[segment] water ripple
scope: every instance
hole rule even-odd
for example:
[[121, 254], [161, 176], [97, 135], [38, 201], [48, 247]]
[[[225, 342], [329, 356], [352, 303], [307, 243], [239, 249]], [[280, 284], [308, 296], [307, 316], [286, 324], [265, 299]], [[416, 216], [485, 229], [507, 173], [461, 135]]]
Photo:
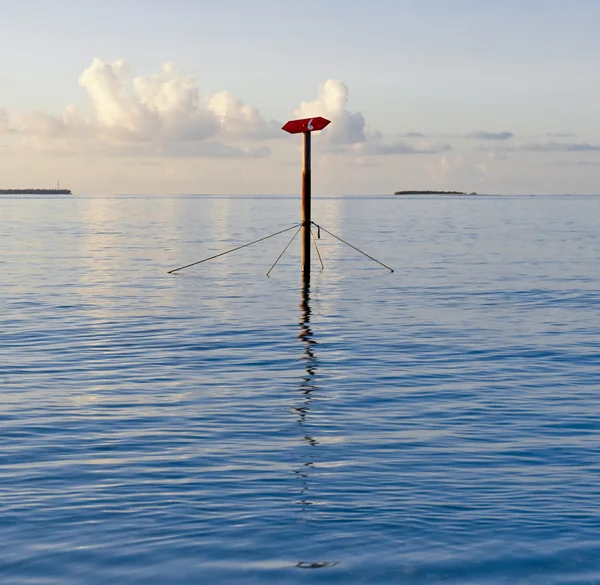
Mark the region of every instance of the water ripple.
[[314, 202], [322, 223], [397, 268], [391, 276], [325, 237], [319, 244], [327, 267], [308, 286], [299, 279], [297, 251], [284, 258], [271, 279], [263, 278], [277, 244], [195, 270], [180, 278], [168, 277], [165, 270], [196, 255], [259, 237], [248, 227], [259, 217], [275, 231], [285, 216], [295, 217], [294, 199], [235, 199], [236, 213], [231, 214], [229, 198], [79, 198], [52, 199], [3, 199], [1, 241], [4, 245], [0, 359], [2, 447], [0, 451], [0, 567], [5, 585], [216, 583], [478, 583], [579, 584], [600, 582], [600, 540], [598, 533], [600, 330], [597, 216], [600, 198], [452, 199], [333, 199]]

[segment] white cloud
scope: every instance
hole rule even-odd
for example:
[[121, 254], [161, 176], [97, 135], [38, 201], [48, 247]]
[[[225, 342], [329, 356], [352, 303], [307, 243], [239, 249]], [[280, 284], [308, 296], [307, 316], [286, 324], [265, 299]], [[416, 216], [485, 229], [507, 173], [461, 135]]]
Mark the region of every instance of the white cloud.
[[337, 154], [353, 154], [358, 157], [371, 156], [384, 156], [418, 154], [432, 154], [450, 150], [451, 146], [446, 143], [434, 143], [424, 139], [424, 134], [417, 132], [410, 132], [404, 135], [405, 138], [419, 138], [412, 142], [399, 141], [385, 142], [381, 133], [369, 127], [363, 114], [359, 112], [352, 112], [347, 109], [349, 98], [349, 89], [341, 80], [330, 79], [319, 86], [317, 99], [313, 101], [304, 101], [294, 113], [296, 118], [305, 118], [321, 116], [327, 118], [332, 122], [321, 134], [329, 152]]
[[[279, 122], [265, 119], [256, 107], [245, 104], [226, 90], [202, 97], [195, 78], [179, 75], [172, 64], [164, 64], [160, 71], [151, 75], [134, 77], [125, 61], [119, 60], [109, 63], [95, 58], [79, 77], [79, 84], [85, 92], [88, 101], [82, 110], [70, 105], [56, 115], [39, 112], [14, 113], [11, 117], [0, 110], [0, 132], [17, 136], [16, 147], [22, 150], [65, 155], [89, 154], [117, 156], [158, 156], [199, 158], [266, 157], [272, 153], [268, 147], [253, 148], [252, 143], [283, 137]], [[427, 141], [421, 133], [410, 132], [398, 140], [386, 142], [380, 132], [370, 129], [363, 114], [348, 110], [349, 89], [341, 80], [330, 79], [319, 86], [316, 100], [302, 102], [295, 112], [296, 117], [324, 116], [333, 122], [319, 136], [319, 142], [331, 153], [365, 157], [439, 153], [451, 150], [450, 144]]]
[[[222, 140], [260, 140], [273, 136], [277, 123], [264, 120], [257, 109], [246, 105], [226, 91], [202, 98], [194, 78], [179, 76], [171, 64], [164, 65], [160, 72], [146, 77], [141, 76], [133, 78], [127, 65], [122, 59], [109, 64], [95, 58], [91, 65], [80, 76], [79, 83], [86, 93], [88, 100], [86, 111], [82, 112], [71, 105], [55, 116], [39, 112], [14, 114], [10, 119], [10, 126], [21, 139], [20, 147], [27, 149], [65, 154], [91, 153], [184, 156], [197, 157], [268, 156], [269, 149], [243, 148], [226, 144]], [[9, 117], [0, 115], [0, 131], [9, 129]]]
[[259, 140], [277, 137], [281, 136], [280, 123], [274, 121], [268, 122], [262, 118], [258, 109], [252, 106], [244, 104], [228, 91], [221, 91], [207, 98], [207, 109], [219, 121], [221, 132], [227, 136], [238, 136]]
[[365, 142], [367, 138], [366, 120], [361, 112], [349, 112], [346, 108], [349, 96], [349, 89], [341, 80], [330, 79], [319, 86], [317, 99], [313, 101], [304, 101], [294, 113], [296, 118], [304, 118], [322, 116], [330, 120], [332, 124], [322, 132], [328, 143], [339, 146]]

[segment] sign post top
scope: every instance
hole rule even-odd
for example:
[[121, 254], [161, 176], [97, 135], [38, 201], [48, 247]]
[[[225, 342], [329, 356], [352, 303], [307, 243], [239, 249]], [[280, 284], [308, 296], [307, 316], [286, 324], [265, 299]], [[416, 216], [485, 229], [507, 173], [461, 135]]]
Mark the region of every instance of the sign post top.
[[319, 131], [325, 128], [330, 122], [330, 121], [322, 117], [316, 117], [312, 118], [308, 118], [288, 121], [281, 129], [291, 134]]

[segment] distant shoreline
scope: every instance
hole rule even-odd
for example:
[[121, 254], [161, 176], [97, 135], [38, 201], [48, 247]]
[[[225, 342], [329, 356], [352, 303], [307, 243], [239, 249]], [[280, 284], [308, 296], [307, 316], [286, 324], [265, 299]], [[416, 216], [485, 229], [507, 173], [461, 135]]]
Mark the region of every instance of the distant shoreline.
[[473, 192], [470, 193], [454, 191], [398, 191], [393, 194], [396, 195], [477, 195], [477, 193]]
[[21, 195], [71, 195], [72, 191], [68, 189], [0, 189], [0, 194]]

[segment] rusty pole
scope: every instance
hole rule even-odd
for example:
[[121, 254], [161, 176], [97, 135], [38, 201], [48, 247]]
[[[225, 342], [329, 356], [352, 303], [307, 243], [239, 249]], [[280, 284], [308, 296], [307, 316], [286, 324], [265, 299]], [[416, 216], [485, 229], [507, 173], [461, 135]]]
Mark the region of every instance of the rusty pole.
[[311, 239], [311, 131], [303, 133], [302, 179], [302, 271], [306, 278], [310, 278]]

